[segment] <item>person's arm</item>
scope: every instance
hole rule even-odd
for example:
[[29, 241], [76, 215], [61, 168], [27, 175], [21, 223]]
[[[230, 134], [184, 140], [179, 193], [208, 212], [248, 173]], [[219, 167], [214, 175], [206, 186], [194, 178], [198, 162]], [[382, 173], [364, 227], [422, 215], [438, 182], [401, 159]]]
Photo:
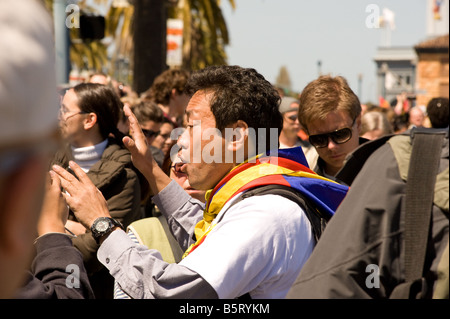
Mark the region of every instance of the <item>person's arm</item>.
[[176, 181], [173, 181], [168, 185], [159, 193], [152, 198], [153, 201], [167, 221], [171, 232], [181, 247], [185, 251], [193, 242], [194, 229], [196, 225], [203, 217], [204, 204], [201, 202], [191, 197]]
[[[140, 187], [136, 173], [130, 169], [126, 168], [115, 173], [117, 178], [107, 186], [107, 190], [103, 193], [106, 200], [111, 217], [120, 222], [125, 228], [133, 221], [140, 218]], [[82, 226], [85, 230], [83, 234], [77, 234], [77, 237], [72, 240], [75, 247], [82, 253], [85, 265], [89, 273], [93, 273], [98, 271], [103, 268], [97, 258], [97, 251], [99, 246], [94, 239], [90, 230], [86, 231], [86, 228]], [[110, 174], [109, 178], [113, 178]]]
[[19, 291], [15, 298], [26, 299], [93, 299], [94, 295], [83, 262], [81, 254], [72, 244], [71, 238], [67, 235], [62, 233], [48, 233], [38, 238], [35, 245], [37, 254], [33, 261], [31, 271], [27, 272], [24, 284]]
[[55, 173], [50, 172], [51, 178], [51, 185], [49, 181], [44, 199], [40, 217], [37, 225], [38, 237], [35, 244], [37, 254], [33, 261], [31, 271], [27, 273], [26, 279], [24, 284], [18, 293], [16, 298], [59, 298], [69, 298], [73, 299], [94, 297], [87, 275], [80, 252], [73, 246], [70, 236], [65, 234], [65, 225], [68, 215], [68, 209], [60, 191], [60, 182]]
[[109, 270], [111, 275], [115, 278], [118, 288], [134, 299], [166, 299], [171, 298], [194, 299], [214, 299], [218, 298], [217, 293], [206, 280], [197, 273], [179, 264], [170, 264], [163, 261], [160, 254], [157, 250], [147, 248], [146, 246], [137, 244], [121, 229], [110, 234], [103, 242], [98, 251], [98, 258]]

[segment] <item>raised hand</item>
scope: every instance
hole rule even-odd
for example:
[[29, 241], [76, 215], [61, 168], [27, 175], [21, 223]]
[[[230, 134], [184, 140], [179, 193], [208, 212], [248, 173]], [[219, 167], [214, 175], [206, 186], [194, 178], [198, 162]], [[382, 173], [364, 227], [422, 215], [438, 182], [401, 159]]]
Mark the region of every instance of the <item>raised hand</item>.
[[54, 172], [50, 172], [46, 182], [46, 190], [42, 206], [40, 217], [37, 226], [38, 235], [40, 236], [50, 232], [57, 232], [64, 233], [65, 230], [64, 226], [67, 220], [69, 211], [65, 200], [61, 193], [61, 185], [60, 180]]
[[123, 142], [126, 148], [130, 151], [132, 160], [135, 167], [140, 170], [142, 174], [147, 177], [151, 173], [153, 166], [158, 164], [154, 160], [149, 146], [140, 126], [138, 121], [133, 113], [130, 108], [126, 105], [124, 108], [124, 114], [128, 117], [130, 129], [130, 134], [132, 138], [127, 136], [123, 138]]
[[144, 175], [148, 182], [152, 192], [152, 194], [157, 194], [170, 183], [171, 179], [162, 171], [154, 159], [138, 121], [132, 111], [128, 106], [124, 106], [124, 113], [128, 118], [130, 126], [130, 134], [132, 138], [127, 136], [122, 139], [125, 146], [130, 152], [132, 161], [135, 167]]
[[86, 174], [75, 162], [71, 161], [69, 164], [71, 168], [77, 177], [76, 177], [61, 167], [56, 165], [53, 166], [53, 170], [58, 176], [61, 182], [61, 187], [68, 193], [62, 193], [67, 203], [77, 218], [83, 226], [89, 229], [97, 217], [111, 217], [103, 194], [99, 191]]

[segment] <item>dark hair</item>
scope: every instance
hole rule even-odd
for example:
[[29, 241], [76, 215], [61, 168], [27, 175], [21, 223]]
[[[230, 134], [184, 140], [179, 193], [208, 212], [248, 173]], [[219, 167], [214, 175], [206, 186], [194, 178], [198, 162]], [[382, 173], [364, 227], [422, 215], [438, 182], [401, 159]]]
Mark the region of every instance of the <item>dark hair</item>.
[[440, 97], [441, 98], [434, 98], [430, 100], [427, 106], [427, 113], [433, 128], [445, 128], [449, 126], [449, 99]]
[[93, 83], [82, 83], [75, 86], [73, 89], [78, 98], [78, 105], [81, 111], [91, 113], [95, 113], [97, 116], [97, 121], [102, 138], [106, 139], [111, 132], [120, 144], [122, 144], [123, 133], [118, 130], [117, 126], [120, 116], [120, 111], [123, 105], [119, 98], [112, 88], [105, 85]]
[[222, 131], [229, 125], [241, 120], [246, 122], [249, 127], [254, 129], [256, 134], [256, 150], [261, 150], [258, 146], [258, 129], [261, 127], [266, 135], [266, 141], [265, 150], [270, 150], [270, 128], [276, 128], [279, 136], [283, 125], [283, 118], [279, 110], [280, 97], [275, 87], [254, 69], [235, 66], [211, 66], [192, 74], [186, 86], [187, 93], [191, 95], [200, 90], [212, 93], [211, 105], [211, 109], [216, 121], [216, 127]]
[[131, 106], [131, 108], [137, 119], [140, 124], [146, 121], [153, 121], [157, 123], [162, 123], [164, 119], [164, 115], [161, 109], [154, 101], [145, 100]]

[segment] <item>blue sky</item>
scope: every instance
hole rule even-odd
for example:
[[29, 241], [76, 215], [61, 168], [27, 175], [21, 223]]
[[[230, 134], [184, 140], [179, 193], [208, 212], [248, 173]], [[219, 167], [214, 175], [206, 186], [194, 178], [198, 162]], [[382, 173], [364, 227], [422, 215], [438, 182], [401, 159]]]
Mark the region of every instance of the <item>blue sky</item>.
[[362, 74], [361, 102], [371, 101], [376, 103], [379, 99], [376, 95], [376, 66], [373, 60], [377, 49], [381, 45], [384, 29], [368, 28], [365, 22], [372, 11], [366, 12], [368, 4], [375, 4], [381, 10], [386, 7], [394, 12], [396, 29], [391, 32], [391, 46], [413, 46], [427, 38], [426, 5], [427, 0], [325, 0], [317, 1], [295, 0], [235, 0], [236, 10], [232, 10], [227, 0], [222, 0], [222, 10], [225, 17], [230, 35], [230, 45], [226, 48], [228, 63], [254, 68], [266, 77], [270, 82], [274, 83], [281, 67], [285, 65], [288, 70], [294, 91], [300, 92], [306, 84], [318, 76], [317, 60], [322, 62], [322, 73], [345, 76], [352, 88], [358, 95], [358, 75]]

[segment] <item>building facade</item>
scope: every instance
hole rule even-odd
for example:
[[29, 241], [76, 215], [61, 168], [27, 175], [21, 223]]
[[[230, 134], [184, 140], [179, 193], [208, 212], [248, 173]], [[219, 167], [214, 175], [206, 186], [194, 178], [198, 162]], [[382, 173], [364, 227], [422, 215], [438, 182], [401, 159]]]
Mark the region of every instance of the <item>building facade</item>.
[[376, 61], [377, 73], [377, 96], [382, 98], [389, 102], [397, 98], [395, 97], [405, 91], [412, 99], [415, 93], [416, 71], [417, 57], [416, 53], [412, 47], [379, 47], [373, 61]]
[[438, 36], [420, 43], [414, 47], [416, 53], [418, 57], [417, 67], [416, 84], [415, 88], [416, 94], [416, 101], [418, 105], [426, 105], [433, 97], [444, 97], [449, 98], [449, 34]]

